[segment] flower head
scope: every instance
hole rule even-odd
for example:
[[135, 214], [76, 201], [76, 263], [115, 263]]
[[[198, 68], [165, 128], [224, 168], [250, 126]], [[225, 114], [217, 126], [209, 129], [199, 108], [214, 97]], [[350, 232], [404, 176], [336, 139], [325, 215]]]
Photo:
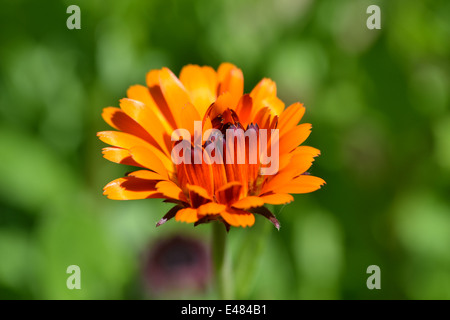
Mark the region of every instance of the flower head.
[[240, 69], [229, 63], [222, 63], [217, 71], [207, 66], [188, 65], [183, 68], [178, 79], [169, 69], [151, 70], [147, 75], [147, 86], [135, 85], [128, 89], [126, 98], [120, 100], [120, 108], [110, 107], [105, 108], [102, 115], [105, 121], [118, 131], [99, 131], [98, 136], [104, 142], [112, 146], [103, 149], [103, 155], [107, 160], [142, 168], [107, 184], [103, 192], [110, 199], [122, 200], [160, 198], [176, 205], [157, 223], [157, 227], [173, 217], [178, 221], [198, 224], [216, 220], [223, 222], [228, 229], [232, 226], [252, 226], [255, 220], [254, 213], [267, 217], [279, 229], [279, 224], [275, 216], [263, 205], [268, 204], [279, 205], [293, 201], [292, 194], [314, 192], [325, 183], [323, 179], [307, 174], [310, 167], [320, 151], [312, 147], [300, 145], [309, 137], [312, 125], [305, 123], [298, 125], [305, 111], [303, 104], [295, 103], [285, 109], [285, 104], [276, 96], [276, 85], [271, 79], [263, 78], [249, 94], [243, 94], [243, 75]]

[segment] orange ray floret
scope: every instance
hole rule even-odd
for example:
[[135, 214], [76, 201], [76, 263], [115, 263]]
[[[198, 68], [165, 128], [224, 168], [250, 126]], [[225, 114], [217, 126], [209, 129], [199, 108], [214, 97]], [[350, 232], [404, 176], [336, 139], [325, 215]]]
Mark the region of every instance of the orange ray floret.
[[[277, 218], [264, 206], [285, 204], [294, 201], [292, 194], [307, 193], [317, 190], [326, 182], [322, 179], [307, 173], [320, 151], [312, 147], [302, 145], [311, 133], [312, 124], [306, 123], [299, 124], [305, 112], [304, 104], [294, 103], [285, 109], [285, 104], [277, 96], [276, 82], [266, 78], [262, 79], [249, 94], [244, 94], [244, 80], [242, 70], [230, 63], [222, 63], [217, 71], [208, 66], [187, 65], [181, 70], [179, 78], [167, 68], [148, 72], [145, 85], [134, 85], [128, 89], [126, 98], [120, 99], [120, 108], [108, 107], [103, 110], [103, 118], [115, 131], [103, 131], [98, 133], [99, 139], [112, 146], [103, 148], [104, 157], [113, 162], [134, 166], [138, 169], [104, 186], [104, 193], [109, 199], [124, 200], [159, 198], [176, 205], [156, 224], [159, 226], [171, 219], [196, 225], [216, 220], [220, 221], [228, 228], [253, 226], [256, 213], [268, 219], [279, 229], [280, 225]], [[176, 154], [173, 150], [182, 150], [182, 155]], [[181, 157], [182, 161], [175, 161], [175, 157]]]

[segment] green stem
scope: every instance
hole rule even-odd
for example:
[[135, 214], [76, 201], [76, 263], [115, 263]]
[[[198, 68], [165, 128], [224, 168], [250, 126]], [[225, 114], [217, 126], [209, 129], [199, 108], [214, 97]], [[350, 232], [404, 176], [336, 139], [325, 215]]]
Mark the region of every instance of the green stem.
[[228, 300], [232, 299], [232, 290], [231, 271], [230, 258], [228, 254], [226, 243], [227, 232], [224, 226], [221, 222], [213, 222], [212, 225], [212, 254], [214, 270], [215, 283], [218, 293], [220, 299]]
[[237, 299], [246, 299], [254, 285], [254, 279], [256, 271], [261, 262], [261, 257], [266, 247], [270, 237], [270, 232], [274, 227], [267, 221], [261, 221], [261, 223], [257, 224], [245, 233], [242, 245], [236, 259], [240, 265], [247, 266], [242, 270], [241, 268], [235, 276], [235, 281], [240, 284], [236, 290], [235, 295]]

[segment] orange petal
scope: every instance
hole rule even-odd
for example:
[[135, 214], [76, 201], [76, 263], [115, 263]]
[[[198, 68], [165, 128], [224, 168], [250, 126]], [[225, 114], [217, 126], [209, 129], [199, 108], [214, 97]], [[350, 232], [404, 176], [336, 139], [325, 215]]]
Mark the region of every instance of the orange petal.
[[279, 116], [277, 115], [273, 117], [272, 116], [272, 120], [269, 126], [270, 129], [276, 129], [278, 124]]
[[129, 176], [134, 177], [142, 179], [151, 180], [167, 180], [167, 178], [165, 178], [159, 174], [155, 172], [147, 170], [138, 170], [140, 171], [135, 171], [128, 174], [126, 175]]
[[197, 185], [193, 185], [187, 184], [186, 187], [188, 190], [194, 192], [200, 196], [206, 199], [211, 200], [212, 200], [210, 195], [206, 189], [202, 188], [202, 187]]
[[165, 154], [170, 156], [170, 149], [172, 145], [171, 138], [172, 130], [168, 131], [166, 127], [162, 124], [167, 122], [165, 121], [161, 121], [152, 109], [145, 106], [145, 104], [139, 101], [126, 98], [120, 100], [120, 105], [122, 109], [126, 114], [136, 122], [140, 124], [153, 139], [156, 143], [155, 146], [160, 148]]
[[210, 107], [206, 110], [205, 115], [203, 119], [203, 124], [204, 126], [206, 120], [209, 118], [211, 122], [214, 122], [219, 115], [222, 116], [222, 115], [233, 103], [233, 97], [230, 93], [226, 92], [222, 94], [221, 94], [213, 104], [209, 106]]
[[227, 183], [227, 180], [225, 166], [223, 163], [214, 163], [208, 166], [210, 166], [212, 170], [212, 171], [214, 187], [213, 190], [218, 190]]
[[107, 122], [112, 128], [119, 130], [119, 125], [114, 121], [112, 120], [116, 117], [113, 116], [118, 112], [122, 112], [123, 113], [119, 108], [113, 107], [107, 107], [102, 109], [102, 117], [106, 123]]
[[271, 110], [274, 115], [280, 115], [284, 108], [284, 103], [276, 97], [277, 91], [275, 82], [268, 78], [264, 78], [257, 84], [250, 94], [253, 100], [253, 107], [252, 118], [262, 108], [267, 107]]
[[255, 223], [255, 218], [253, 214], [239, 209], [227, 208], [226, 210], [220, 213], [221, 217], [229, 224], [236, 227], [240, 226], [244, 227], [251, 226]]
[[300, 175], [306, 172], [311, 166], [314, 160], [314, 158], [320, 151], [314, 148], [304, 146], [300, 146], [291, 153], [292, 155], [291, 159], [288, 165], [278, 172], [278, 174], [268, 179], [261, 191], [262, 194], [271, 191], [276, 190], [286, 184], [291, 182], [295, 178]]
[[192, 207], [197, 208], [203, 204], [207, 203], [208, 202], [213, 200], [207, 190], [197, 185], [193, 185], [187, 184], [186, 187], [188, 189], [189, 193], [190, 200]]
[[289, 194], [286, 194], [279, 193], [275, 194], [271, 194], [259, 197], [267, 204], [277, 205], [284, 204], [288, 203], [294, 200], [293, 196]]
[[249, 123], [251, 122], [252, 106], [253, 105], [251, 96], [247, 94], [241, 97], [236, 108], [236, 114], [238, 115], [240, 123], [241, 123], [244, 128], [246, 128]]
[[107, 184], [104, 188], [104, 193], [109, 199], [118, 200], [126, 200], [147, 199], [160, 194], [156, 190], [154, 182], [147, 180], [140, 179], [132, 177], [123, 177], [115, 180]]
[[208, 107], [217, 99], [217, 76], [215, 70], [208, 66], [201, 67], [197, 65], [187, 65], [180, 71], [180, 80], [188, 92], [191, 100], [198, 112], [200, 116], [203, 116]]
[[198, 214], [201, 215], [207, 215], [218, 214], [225, 210], [227, 205], [215, 203], [214, 202], [210, 202], [200, 206], [197, 210]]
[[293, 181], [281, 187], [276, 190], [277, 193], [292, 193], [296, 194], [301, 193], [309, 193], [318, 190], [325, 182], [324, 180], [318, 177], [313, 176], [309, 175], [301, 175], [293, 180]]
[[290, 162], [293, 156], [293, 152], [289, 153], [282, 154], [280, 155], [279, 168], [279, 172], [285, 168]]
[[183, 85], [177, 77], [167, 68], [163, 68], [159, 74], [160, 87], [166, 101], [173, 115], [178, 128], [187, 129], [193, 136], [194, 128], [194, 121], [201, 121], [202, 119], [198, 112], [192, 104], [188, 93]]
[[271, 97], [269, 97], [265, 98], [262, 102], [262, 105], [267, 107], [271, 110], [274, 115], [279, 116], [283, 111], [285, 107], [285, 106], [284, 102], [277, 97], [275, 96]]
[[123, 111], [121, 109], [113, 107], [108, 107], [103, 109], [102, 116], [105, 121], [112, 127], [123, 132], [131, 134], [140, 138], [152, 144], [156, 143], [155, 139], [138, 123]]
[[302, 104], [297, 102], [291, 105], [281, 113], [278, 123], [278, 127], [280, 131], [280, 137], [285, 133], [292, 129], [299, 123], [303, 116], [305, 112], [305, 108]]
[[150, 94], [149, 88], [141, 85], [136, 85], [130, 87], [127, 91], [127, 96], [128, 98], [142, 102], [145, 106], [145, 108], [149, 109], [155, 115], [157, 119], [160, 123], [160, 125], [164, 127], [166, 132], [170, 134], [175, 129], [171, 124], [172, 122], [174, 125], [174, 121], [171, 122], [170, 119], [167, 119], [160, 108], [155, 102]]
[[237, 201], [239, 199], [242, 187], [241, 183], [234, 181], [226, 184], [216, 191], [215, 194], [217, 201], [222, 204], [230, 205]]
[[167, 167], [163, 163], [152, 151], [147, 148], [140, 146], [136, 147], [130, 148], [130, 153], [132, 157], [136, 162], [149, 169], [154, 171], [163, 177], [168, 179]]
[[104, 131], [96, 133], [100, 140], [108, 144], [122, 148], [129, 149], [135, 146], [148, 146], [149, 144], [145, 141], [131, 134], [123, 132], [115, 131]]
[[149, 71], [146, 76], [146, 83], [148, 87], [149, 88], [157, 86], [159, 86], [159, 74], [161, 70], [155, 69], [153, 69]]
[[219, 96], [225, 92], [229, 92], [232, 98], [231, 103], [232, 104], [227, 107], [234, 108], [243, 94], [244, 84], [243, 74], [241, 70], [232, 64], [230, 63], [222, 63], [219, 67], [217, 72], [219, 83], [218, 87], [217, 96]]
[[160, 150], [146, 141], [140, 138], [130, 134], [124, 132], [114, 131], [103, 131], [97, 133], [97, 136], [104, 142], [111, 145], [126, 149], [130, 149], [134, 147], [143, 147], [148, 149], [155, 154], [155, 156], [161, 159], [167, 170], [173, 171], [173, 164], [170, 158]]
[[142, 167], [142, 166], [132, 159], [129, 150], [120, 148], [112, 147], [106, 147], [102, 149], [102, 151], [104, 158], [110, 161], [117, 163], [134, 166]]
[[259, 129], [268, 129], [271, 123], [272, 118], [275, 116], [272, 112], [268, 107], [263, 107], [253, 116], [252, 121], [253, 122], [257, 124], [258, 124]]
[[187, 203], [187, 200], [183, 192], [174, 182], [170, 181], [161, 181], [156, 184], [156, 189], [166, 197], [169, 198], [182, 201]]
[[308, 123], [303, 124], [299, 125], [285, 133], [280, 139], [279, 144], [279, 153], [282, 154], [290, 152], [307, 139], [311, 132], [312, 125]]
[[[300, 153], [312, 158], [316, 157], [320, 154], [320, 150], [309, 146], [299, 146], [291, 152], [289, 153], [281, 154], [280, 156], [279, 171], [280, 172], [290, 164], [294, 164], [291, 162], [293, 156], [299, 153]], [[308, 169], [304, 170], [305, 171]]]
[[297, 177], [300, 173], [297, 172], [297, 167], [294, 165], [291, 166], [286, 168], [281, 172], [274, 176], [269, 178], [268, 179], [261, 190], [261, 194], [262, 194], [273, 191], [274, 192], [278, 190], [279, 188], [284, 186], [287, 184], [291, 183], [295, 177]]
[[203, 119], [202, 126], [202, 137], [203, 137], [205, 132], [210, 129], [212, 129], [212, 123], [210, 117], [208, 116]]
[[241, 199], [236, 202], [232, 205], [233, 208], [242, 209], [248, 209], [263, 206], [264, 204], [264, 200], [259, 197], [255, 196], [248, 196], [248, 197]]
[[[184, 163], [177, 166], [179, 176], [185, 177], [188, 183], [191, 185], [201, 186], [207, 191], [208, 195], [213, 195], [214, 185], [213, 165], [208, 165], [202, 158], [202, 164], [194, 164], [196, 163], [188, 164]], [[194, 147], [194, 156], [198, 151], [200, 154], [202, 157], [202, 151], [200, 150], [196, 151]], [[179, 181], [181, 186], [183, 182]]]
[[156, 105], [150, 94], [148, 87], [140, 85], [135, 85], [130, 87], [129, 87], [127, 91], [127, 97], [131, 99], [136, 100], [141, 102], [149, 108], [155, 109]]
[[308, 170], [311, 166], [314, 161], [315, 157], [320, 154], [320, 150], [310, 147], [304, 146], [300, 146], [293, 151], [293, 156], [291, 160], [286, 169], [290, 167], [294, 167], [296, 175], [302, 174]]
[[163, 115], [169, 125], [173, 128], [177, 128], [177, 124], [174, 115], [167, 102], [160, 86], [160, 77], [159, 77], [161, 70], [152, 70], [146, 74], [146, 79], [148, 90], [152, 99], [162, 115]]
[[300, 146], [291, 152], [293, 153], [294, 155], [299, 153], [312, 156], [312, 157], [316, 157], [320, 155], [321, 153], [319, 149], [309, 146]]
[[195, 222], [198, 220], [197, 211], [196, 209], [190, 208], [185, 208], [178, 211], [175, 216], [175, 220], [178, 221], [182, 222], [191, 223]]
[[268, 78], [263, 78], [254, 88], [251, 92], [250, 94], [252, 98], [260, 103], [263, 100], [268, 97], [276, 96], [277, 92], [276, 83], [270, 79]]

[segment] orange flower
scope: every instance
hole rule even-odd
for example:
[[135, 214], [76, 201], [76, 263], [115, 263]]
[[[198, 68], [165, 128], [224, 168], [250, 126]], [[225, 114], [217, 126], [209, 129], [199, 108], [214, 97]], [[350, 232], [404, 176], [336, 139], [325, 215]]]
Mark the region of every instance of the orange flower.
[[[326, 183], [320, 178], [309, 175], [307, 171], [320, 151], [310, 146], [300, 146], [310, 134], [311, 124], [298, 124], [306, 110], [301, 103], [295, 103], [285, 109], [285, 105], [276, 95], [276, 85], [271, 79], [264, 79], [248, 94], [243, 94], [243, 75], [240, 69], [229, 63], [222, 63], [217, 71], [207, 66], [188, 65], [183, 68], [178, 79], [169, 69], [152, 70], [146, 75], [147, 86], [136, 85], [128, 88], [127, 97], [120, 100], [120, 108], [110, 107], [105, 108], [102, 115], [105, 121], [119, 131], [104, 131], [97, 134], [103, 142], [113, 146], [102, 149], [104, 157], [114, 162], [143, 168], [111, 182], [104, 187], [104, 193], [109, 199], [121, 200], [161, 198], [176, 205], [158, 222], [157, 227], [173, 217], [178, 221], [198, 224], [215, 220], [221, 220], [228, 229], [232, 226], [252, 226], [255, 220], [254, 213], [267, 217], [279, 229], [279, 224], [275, 217], [263, 204], [283, 205], [293, 200], [292, 194], [313, 192]], [[183, 139], [188, 142], [186, 149], [181, 148], [182, 162], [173, 160], [181, 154], [172, 151], [182, 146]], [[178, 129], [185, 129], [182, 135], [176, 133]], [[236, 135], [222, 139], [229, 132]], [[237, 145], [227, 144], [237, 138]], [[251, 151], [257, 152], [253, 158]]]

